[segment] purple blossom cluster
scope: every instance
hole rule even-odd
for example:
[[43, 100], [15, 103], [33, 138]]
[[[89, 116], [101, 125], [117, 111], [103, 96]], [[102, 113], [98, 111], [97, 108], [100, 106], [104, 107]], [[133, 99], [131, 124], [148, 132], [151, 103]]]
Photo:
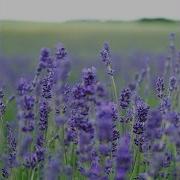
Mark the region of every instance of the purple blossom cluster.
[[[167, 73], [167, 68], [165, 65], [163, 76], [157, 78], [153, 92], [157, 92], [154, 95], [150, 92], [151, 76], [150, 62], [129, 82], [125, 88], [121, 88], [119, 98], [117, 92], [119, 91], [112, 67], [112, 57], [109, 45], [105, 43], [100, 53], [102, 62], [105, 64], [109, 79], [112, 85], [112, 89], [106, 88], [108, 83], [99, 81], [97, 73], [98, 69], [94, 67], [83, 68], [80, 80], [75, 83], [70, 82], [69, 76], [70, 72], [70, 62], [68, 53], [62, 44], [58, 44], [53, 55], [48, 48], [43, 48], [40, 53], [39, 62], [33, 80], [21, 78], [18, 84], [16, 95], [8, 99], [4, 94], [4, 89], [0, 88], [0, 102], [1, 134], [0, 157], [1, 177], [9, 179], [16, 177], [19, 179], [29, 179], [33, 180], [38, 179], [52, 180], [65, 179], [114, 180], [139, 179], [180, 179], [179, 169], [180, 157], [180, 123], [179, 100], [179, 72], [177, 69], [179, 61], [179, 57], [174, 46], [174, 35], [171, 35], [170, 46], [174, 62], [177, 66], [169, 66], [173, 69]], [[13, 102], [17, 112], [14, 116], [14, 120], [9, 120], [6, 114], [10, 111], [8, 108]]]
[[4, 89], [0, 88], [0, 118], [4, 115], [6, 107], [5, 103], [4, 105], [4, 99], [3, 101], [4, 95], [3, 90]]

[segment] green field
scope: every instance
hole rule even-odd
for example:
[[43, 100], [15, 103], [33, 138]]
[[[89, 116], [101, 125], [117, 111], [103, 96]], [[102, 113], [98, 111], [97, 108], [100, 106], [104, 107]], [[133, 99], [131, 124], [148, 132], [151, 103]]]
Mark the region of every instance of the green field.
[[161, 22], [117, 22], [80, 21], [61, 23], [45, 23], [23, 22], [0, 21], [0, 53], [6, 56], [12, 57], [15, 56], [22, 56], [34, 58], [38, 57], [39, 51], [41, 47], [45, 47], [54, 48], [58, 42], [62, 42], [69, 51], [71, 55], [82, 58], [86, 58], [97, 57], [100, 48], [101, 48], [104, 41], [108, 41], [114, 53], [123, 54], [139, 51], [151, 52], [155, 53], [163, 52], [167, 50], [168, 42], [168, 34], [171, 32], [175, 32], [177, 36], [176, 41], [176, 46], [180, 48], [180, 22], [170, 22], [172, 23]]
[[[159, 54], [168, 55], [168, 46], [169, 42], [168, 38], [168, 34], [172, 32], [176, 32], [176, 45], [177, 49], [180, 49], [180, 22], [168, 22], [154, 21], [150, 22], [142, 21], [130, 22], [110, 21], [106, 22], [94, 21], [76, 21], [60, 23], [50, 23], [28, 22], [0, 21], [0, 57], [4, 57], [9, 58], [8, 69], [3, 73], [2, 77], [7, 76], [7, 71], [12, 73], [10, 77], [27, 75], [27, 72], [33, 72], [37, 65], [39, 56], [40, 49], [43, 47], [54, 49], [57, 43], [62, 42], [67, 49], [71, 57], [73, 69], [72, 67], [71, 79], [74, 80], [78, 78], [82, 68], [93, 65], [97, 67], [100, 78], [104, 77], [104, 68], [101, 68], [101, 63], [99, 60], [99, 53], [104, 41], [108, 41], [112, 50], [113, 55], [117, 55], [113, 63], [116, 71], [126, 74], [126, 69], [128, 68], [130, 74], [138, 69], [138, 64], [136, 63], [129, 68], [124, 64], [131, 63], [129, 60], [129, 56], [136, 54], [138, 52], [153, 55]], [[124, 60], [123, 69], [117, 66], [121, 60]], [[3, 58], [0, 58], [0, 65], [5, 63]], [[124, 77], [120, 76], [121, 84], [125, 81]], [[23, 59], [18, 64], [17, 61], [19, 57]], [[24, 67], [22, 68], [18, 65], [20, 64]]]

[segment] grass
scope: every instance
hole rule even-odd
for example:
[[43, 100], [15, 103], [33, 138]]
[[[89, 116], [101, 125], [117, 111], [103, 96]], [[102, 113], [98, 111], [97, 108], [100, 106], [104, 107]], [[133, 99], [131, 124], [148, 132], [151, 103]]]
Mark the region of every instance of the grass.
[[[44, 23], [26, 22], [22, 22], [0, 21], [0, 53], [6, 56], [10, 57], [19, 55], [32, 58], [36, 58], [39, 53], [40, 48], [46, 46], [52, 48], [59, 42], [61, 42], [70, 50], [70, 54], [77, 57], [84, 58], [94, 58], [99, 52], [98, 50], [100, 49], [104, 41], [108, 41], [110, 43], [111, 47], [115, 53], [123, 54], [127, 54], [132, 52], [142, 50], [140, 51], [157, 52], [164, 52], [168, 46], [167, 35], [171, 32], [175, 32], [178, 40], [180, 37], [180, 22], [172, 23], [158, 23], [148, 22], [148, 23], [139, 21], [135, 22], [113, 22], [80, 21], [61, 23]], [[180, 47], [180, 41], [177, 42], [177, 47]]]
[[[145, 21], [125, 22], [117, 21], [109, 21], [105, 22], [95, 21], [73, 21], [61, 23], [51, 23], [8, 21], [0, 21], [0, 57], [3, 56], [14, 59], [21, 57], [25, 60], [28, 61], [27, 64], [23, 64], [24, 68], [20, 68], [15, 61], [10, 64], [15, 72], [24, 72], [33, 70], [37, 65], [39, 56], [39, 52], [42, 47], [48, 47], [53, 49], [58, 42], [62, 42], [68, 50], [69, 54], [73, 57], [72, 62], [73, 66], [71, 76], [72, 81], [75, 81], [80, 73], [80, 69], [88, 65], [94, 65], [97, 67], [101, 67], [101, 63], [99, 61], [99, 52], [105, 40], [109, 42], [113, 53], [122, 56], [122, 58], [117, 57], [116, 60], [127, 60], [129, 55], [131, 56], [134, 52], [146, 53], [146, 52], [154, 54], [167, 52], [168, 44], [169, 43], [167, 37], [170, 32], [175, 32], [177, 37], [176, 39], [180, 39], [180, 22], [175, 22], [153, 21], [149, 22]], [[100, 78], [103, 78], [102, 68], [98, 68]], [[176, 47], [180, 50], [180, 41], [176, 41]], [[124, 81], [121, 77], [121, 85]], [[0, 63], [4, 60], [0, 58]], [[120, 71], [116, 67], [115, 70]], [[130, 68], [129, 71], [133, 71]]]

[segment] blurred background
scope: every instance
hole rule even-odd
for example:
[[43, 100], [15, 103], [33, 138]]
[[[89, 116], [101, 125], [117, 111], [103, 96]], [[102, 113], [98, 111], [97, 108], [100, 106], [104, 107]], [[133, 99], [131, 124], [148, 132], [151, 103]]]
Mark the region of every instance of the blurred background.
[[43, 47], [47, 47], [54, 51], [56, 46], [60, 41], [67, 48], [72, 64], [72, 71], [70, 79], [73, 81], [80, 75], [81, 68], [93, 65], [97, 67], [100, 78], [104, 78], [102, 64], [100, 60], [99, 53], [105, 41], [109, 42], [110, 46], [112, 50], [113, 62], [116, 78], [121, 79], [120, 85], [124, 85], [133, 76], [145, 65], [147, 59], [155, 63], [153, 68], [157, 68], [159, 73], [161, 71], [163, 62], [168, 56], [169, 41], [168, 36], [173, 31], [176, 35], [175, 45], [178, 50], [180, 49], [180, 12], [178, 9], [180, 6], [180, 0], [138, 0], [134, 1], [130, 0], [113, 0], [109, 1], [99, 0], [78, 0], [74, 1], [66, 0], [49, 0], [45, 1], [41, 0], [33, 0], [29, 1], [25, 0], [0, 0], [0, 80], [1, 84], [5, 84], [9, 82], [10, 86], [15, 87], [15, 83], [18, 78], [22, 76], [32, 77], [38, 61], [40, 49]]

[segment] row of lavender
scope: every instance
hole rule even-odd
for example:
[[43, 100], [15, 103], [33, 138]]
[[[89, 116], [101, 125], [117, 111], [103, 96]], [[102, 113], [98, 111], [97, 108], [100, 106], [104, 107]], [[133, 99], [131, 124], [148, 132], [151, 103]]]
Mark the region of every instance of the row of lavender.
[[[117, 89], [120, 89], [128, 84], [132, 79], [132, 77], [136, 76], [136, 72], [144, 70], [148, 61], [151, 69], [151, 73], [154, 73], [150, 80], [151, 89], [153, 85], [154, 86], [157, 76], [161, 76], [163, 72], [163, 67], [164, 63], [168, 57], [167, 53], [162, 53], [164, 52], [159, 53], [143, 51], [133, 51], [135, 52], [129, 51], [126, 55], [126, 53], [115, 52], [111, 52], [113, 66], [114, 66], [117, 73], [113, 74], [116, 81], [120, 81], [120, 83], [117, 83]], [[38, 55], [34, 57], [26, 57], [19, 54], [19, 56], [8, 57], [0, 52], [0, 87], [5, 86], [6, 94], [8, 89], [8, 94], [10, 94], [16, 89], [17, 83], [20, 77], [25, 77], [29, 79], [32, 79], [34, 75], [34, 70], [37, 64], [38, 59]], [[80, 76], [80, 72], [83, 67], [91, 67], [93, 64], [98, 69], [97, 72], [98, 79], [104, 83], [104, 79], [108, 79], [107, 75], [104, 77], [104, 70], [102, 67], [102, 63], [98, 54], [94, 54], [94, 55], [83, 58], [77, 55], [69, 54], [68, 58], [69, 58], [70, 63], [73, 68], [71, 68], [71, 72], [68, 78], [70, 83], [71, 82], [73, 83], [78, 80]], [[52, 52], [53, 54], [55, 50], [53, 48]], [[130, 71], [127, 73], [127, 69]], [[9, 82], [8, 84], [5, 82]], [[109, 84], [110, 86], [110, 81]]]
[[[114, 179], [118, 180], [129, 179], [180, 179], [180, 118], [179, 107], [180, 59], [177, 51], [174, 45], [174, 34], [170, 34], [170, 53], [164, 66], [163, 76], [157, 78], [156, 87], [154, 87], [158, 100], [156, 107], [151, 107], [148, 103], [150, 98], [149, 93], [150, 89], [149, 84], [152, 75], [149, 63], [118, 95], [114, 74], [110, 49], [106, 42], [100, 54], [106, 69], [111, 85], [110, 89], [98, 80], [95, 67], [87, 68], [83, 69], [80, 82], [74, 85], [68, 84], [68, 78], [70, 71], [70, 63], [66, 49], [61, 46], [57, 47], [55, 55], [51, 55], [49, 49], [42, 49], [40, 55], [40, 61], [34, 79], [30, 82], [22, 77], [19, 82], [16, 95], [9, 98], [4, 97], [3, 89], [0, 90], [0, 115], [1, 119], [0, 144], [0, 150], [1, 154], [0, 158], [1, 174], [1, 178], [18, 179], [43, 179], [47, 180], [66, 179]], [[12, 121], [7, 122], [5, 118], [6, 110], [11, 103], [16, 103], [17, 113]], [[145, 98], [140, 97], [141, 90], [144, 92]]]

